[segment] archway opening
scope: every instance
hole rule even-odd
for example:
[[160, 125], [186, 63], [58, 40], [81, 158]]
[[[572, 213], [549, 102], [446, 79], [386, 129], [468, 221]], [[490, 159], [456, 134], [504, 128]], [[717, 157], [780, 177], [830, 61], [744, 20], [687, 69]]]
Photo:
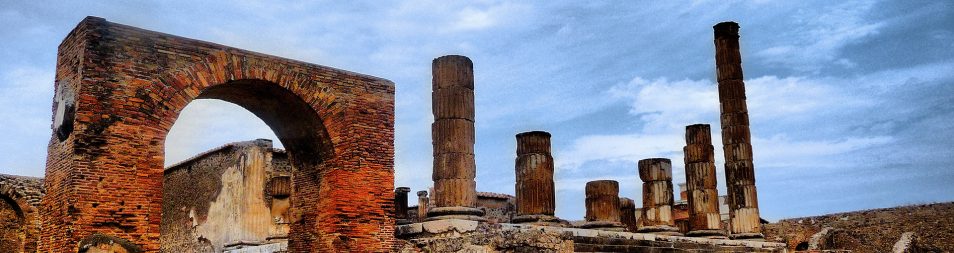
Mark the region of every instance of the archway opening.
[[24, 249], [25, 230], [24, 225], [24, 214], [15, 201], [6, 196], [0, 196], [0, 252], [22, 252]]
[[802, 242], [798, 244], [797, 244], [795, 248], [796, 251], [801, 251], [808, 250], [809, 246], [809, 243], [807, 242]]
[[[288, 241], [296, 234], [314, 234], [315, 222], [312, 211], [317, 203], [321, 168], [324, 161], [333, 156], [333, 148], [322, 121], [311, 106], [294, 93], [274, 83], [258, 80], [238, 80], [206, 88], [180, 114], [165, 141], [166, 159], [190, 157], [173, 163], [168, 161], [164, 173], [162, 215], [160, 227], [160, 249], [170, 252], [220, 252], [225, 249], [258, 247], [264, 250], [281, 250], [288, 247]], [[223, 134], [220, 127], [202, 128], [222, 124], [218, 122], [191, 125], [192, 129], [179, 129], [181, 122], [194, 123], [194, 117], [208, 116], [208, 112], [192, 112], [194, 103], [200, 106], [199, 110], [217, 111], [237, 115], [241, 119], [227, 119], [233, 126], [230, 134]], [[183, 147], [184, 143], [196, 144], [195, 138], [202, 138], [206, 133], [224, 141], [210, 149], [196, 152], [195, 148]], [[209, 117], [198, 121], [214, 121], [222, 117]], [[185, 155], [177, 149], [191, 149], [190, 155]], [[251, 137], [255, 139], [234, 138], [236, 136]]]

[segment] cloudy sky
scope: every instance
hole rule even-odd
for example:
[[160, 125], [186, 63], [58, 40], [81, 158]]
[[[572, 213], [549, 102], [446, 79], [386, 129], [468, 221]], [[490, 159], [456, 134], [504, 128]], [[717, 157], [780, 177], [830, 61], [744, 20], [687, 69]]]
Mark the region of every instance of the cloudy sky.
[[[551, 131], [556, 164], [557, 215], [572, 220], [583, 218], [583, 185], [592, 179], [620, 180], [622, 196], [641, 200], [635, 161], [652, 157], [672, 158], [676, 183], [684, 180], [681, 149], [686, 125], [705, 122], [713, 125], [721, 194], [725, 194], [714, 65], [712, 24], [731, 19], [741, 24], [742, 46], [761, 211], [768, 220], [853, 210], [954, 200], [954, 25], [954, 3], [947, 1], [833, 1], [662, 1], [655, 3], [636, 1], [477, 1], [465, 4], [426, 0], [318, 2], [234, 1], [230, 4], [179, 0], [169, 1], [0, 1], [0, 140], [0, 173], [43, 176], [50, 130], [56, 46], [84, 16], [98, 16], [115, 22], [383, 77], [396, 82], [396, 184], [417, 191], [431, 186], [430, 103], [431, 59], [445, 54], [463, 54], [475, 61], [477, 130], [478, 190], [514, 194], [515, 133], [532, 130]], [[227, 142], [276, 137], [264, 123], [240, 107], [217, 100], [197, 100], [184, 109], [166, 142], [167, 165]]]

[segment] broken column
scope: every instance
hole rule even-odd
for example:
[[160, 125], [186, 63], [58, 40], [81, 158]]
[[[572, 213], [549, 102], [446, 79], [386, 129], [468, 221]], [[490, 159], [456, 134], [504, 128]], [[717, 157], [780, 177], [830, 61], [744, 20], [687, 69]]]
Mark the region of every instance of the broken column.
[[622, 197], [619, 199], [620, 203], [620, 221], [626, 226], [626, 231], [631, 232], [636, 232], [637, 228], [636, 209], [634, 200], [628, 198]]
[[586, 210], [585, 223], [580, 227], [584, 228], [615, 231], [624, 231], [625, 227], [620, 221], [620, 209], [618, 193], [619, 193], [619, 186], [617, 181], [611, 180], [598, 180], [586, 182], [585, 193], [585, 204]]
[[758, 206], [752, 157], [751, 137], [748, 117], [739, 43], [739, 25], [734, 22], [723, 22], [714, 26], [714, 40], [716, 52], [716, 62], [719, 97], [721, 108], [721, 121], [723, 145], [725, 157], [725, 165], [728, 202], [730, 214], [729, 226], [730, 238], [735, 239], [762, 239], [761, 227]]
[[417, 192], [418, 200], [418, 222], [422, 222], [427, 216], [428, 203], [429, 201], [428, 196], [428, 192], [423, 190]]
[[399, 187], [395, 189], [395, 198], [394, 202], [395, 206], [395, 216], [397, 224], [404, 224], [411, 223], [408, 219], [408, 193], [410, 192], [410, 188], [406, 187]]
[[638, 161], [638, 171], [640, 178], [644, 183], [642, 188], [643, 200], [643, 211], [641, 220], [642, 226], [637, 229], [637, 232], [679, 235], [678, 228], [676, 227], [672, 211], [673, 201], [672, 169], [670, 159], [664, 158], [651, 158]]
[[542, 225], [558, 225], [561, 221], [554, 216], [555, 204], [555, 191], [553, 178], [554, 172], [554, 164], [550, 149], [550, 134], [543, 131], [531, 131], [522, 133], [516, 135], [517, 145], [516, 151], [517, 155], [515, 168], [516, 174], [516, 216], [511, 220], [515, 223], [534, 223]]
[[441, 219], [463, 219], [483, 221], [483, 211], [476, 208], [477, 201], [475, 175], [476, 169], [474, 154], [475, 128], [473, 63], [467, 57], [456, 55], [449, 55], [434, 59], [432, 63], [432, 109], [435, 121], [432, 125], [432, 137], [434, 157], [433, 169], [434, 191], [431, 201], [432, 206], [428, 212], [428, 220]]
[[689, 208], [689, 231], [686, 236], [713, 237], [725, 237], [724, 232], [721, 228], [721, 220], [719, 209], [716, 173], [714, 161], [714, 148], [711, 142], [710, 124], [694, 124], [686, 127], [686, 145], [684, 149], [685, 158], [686, 192]]

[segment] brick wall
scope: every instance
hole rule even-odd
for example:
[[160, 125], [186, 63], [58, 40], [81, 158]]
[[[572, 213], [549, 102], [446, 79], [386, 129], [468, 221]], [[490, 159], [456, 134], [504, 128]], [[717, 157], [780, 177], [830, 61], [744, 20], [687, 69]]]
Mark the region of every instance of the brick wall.
[[158, 252], [161, 211], [164, 139], [179, 113], [190, 101], [199, 98], [221, 99], [240, 105], [257, 115], [273, 129], [288, 151], [291, 162], [296, 167], [294, 204], [298, 211], [289, 247], [296, 252], [332, 251], [387, 251], [393, 236], [393, 217], [387, 216], [393, 205], [393, 155], [394, 85], [387, 80], [317, 65], [266, 55], [108, 22], [100, 18], [85, 18], [64, 40], [59, 48], [55, 81], [58, 96], [53, 108], [55, 127], [49, 143], [45, 186], [48, 192], [42, 203], [42, 251], [47, 252], [77, 252], [79, 241], [98, 233], [128, 240], [147, 252]]
[[40, 222], [38, 206], [45, 192], [42, 186], [43, 180], [38, 178], [6, 175], [0, 174], [0, 252], [36, 252], [38, 239], [40, 231]]
[[847, 249], [856, 252], [889, 252], [904, 232], [914, 232], [921, 247], [939, 249], [945, 252], [954, 252], [954, 202], [858, 211], [782, 220], [776, 223], [764, 225], [766, 240], [785, 242], [792, 251], [800, 244], [809, 245], [811, 237], [827, 227], [833, 228], [818, 242], [822, 249]]

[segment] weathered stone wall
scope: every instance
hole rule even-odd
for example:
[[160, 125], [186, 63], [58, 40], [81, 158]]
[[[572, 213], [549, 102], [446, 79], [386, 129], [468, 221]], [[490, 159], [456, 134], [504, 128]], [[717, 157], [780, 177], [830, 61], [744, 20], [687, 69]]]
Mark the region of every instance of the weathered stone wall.
[[89, 17], [80, 22], [59, 45], [55, 83], [57, 96], [52, 119], [55, 123], [48, 146], [45, 187], [48, 192], [42, 203], [42, 250], [46, 252], [75, 252], [79, 241], [96, 233], [125, 239], [151, 253], [159, 251], [165, 137], [183, 108], [196, 99], [220, 99], [237, 104], [257, 115], [272, 128], [289, 153], [290, 161], [296, 166], [294, 187], [297, 194], [292, 201], [301, 212], [299, 222], [290, 224], [293, 236], [288, 247], [298, 252], [363, 250], [380, 252], [389, 250], [393, 237], [393, 160], [394, 84], [385, 79], [267, 55], [109, 22], [101, 18]]
[[516, 211], [515, 202], [515, 197], [510, 195], [497, 193], [485, 192], [477, 192], [477, 207], [485, 212], [484, 217], [488, 222], [497, 223], [510, 223]]
[[[291, 170], [284, 153], [272, 149], [270, 140], [257, 140], [247, 142], [231, 143], [204, 153], [165, 169], [163, 189], [163, 215], [160, 229], [161, 237], [161, 251], [167, 252], [220, 252], [229, 245], [280, 243], [287, 239], [289, 216], [289, 196], [273, 197], [274, 192], [269, 191], [273, 178], [291, 177]], [[285, 190], [272, 190], [279, 193]]]
[[818, 234], [826, 228], [831, 228], [825, 236], [816, 240], [821, 249], [847, 249], [856, 252], [891, 252], [894, 245], [905, 232], [914, 232], [918, 245], [925, 248], [934, 248], [947, 252], [954, 252], [954, 202], [933, 204], [908, 206], [831, 214], [827, 215], [780, 220], [779, 222], [764, 225], [766, 240], [785, 242], [790, 250], [795, 250], [801, 243], [805, 248], [812, 244], [812, 236]]
[[42, 186], [43, 180], [38, 178], [7, 175], [0, 174], [0, 252], [37, 252], [37, 242], [40, 231], [40, 222], [38, 208], [41, 199], [45, 193]]

